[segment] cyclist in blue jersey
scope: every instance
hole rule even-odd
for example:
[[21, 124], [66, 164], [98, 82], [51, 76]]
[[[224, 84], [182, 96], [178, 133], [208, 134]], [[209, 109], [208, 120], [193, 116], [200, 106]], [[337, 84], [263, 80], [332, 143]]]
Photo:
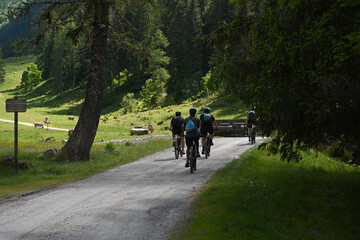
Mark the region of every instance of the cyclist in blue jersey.
[[189, 167], [189, 153], [190, 149], [194, 142], [196, 143], [197, 151], [197, 157], [200, 157], [199, 150], [199, 135], [200, 137], [198, 130], [200, 126], [200, 121], [195, 115], [197, 111], [194, 107], [189, 110], [190, 115], [187, 119], [186, 117], [183, 127], [183, 132], [187, 131], [186, 132], [185, 139], [187, 148], [186, 153], [187, 163], [186, 161], [185, 167]]

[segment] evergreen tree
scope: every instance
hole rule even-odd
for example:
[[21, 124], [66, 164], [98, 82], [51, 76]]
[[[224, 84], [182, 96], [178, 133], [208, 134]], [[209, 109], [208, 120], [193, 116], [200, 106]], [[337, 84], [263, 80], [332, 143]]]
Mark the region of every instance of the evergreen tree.
[[169, 94], [172, 94], [177, 101], [183, 100], [181, 89], [185, 79], [190, 78], [196, 72], [201, 71], [202, 55], [202, 26], [201, 9], [198, 0], [182, 0], [180, 1], [170, 1], [166, 3], [168, 8], [168, 14], [167, 30], [166, 34], [168, 37], [169, 43], [168, 54], [171, 60], [169, 66], [170, 73], [172, 77], [169, 80], [167, 86]]
[[168, 65], [170, 59], [166, 55], [165, 49], [167, 48], [169, 44], [166, 37], [165, 37], [159, 28], [155, 33], [150, 44], [151, 50], [149, 64], [147, 72], [152, 78], [147, 80], [145, 85], [142, 89], [141, 95], [143, 99], [146, 106], [152, 106], [156, 105], [158, 106], [162, 104], [164, 100], [166, 94], [165, 85], [170, 76], [168, 72], [165, 67]]
[[64, 80], [64, 62], [65, 58], [64, 54], [65, 50], [65, 39], [63, 33], [61, 31], [56, 34], [54, 41], [54, 47], [52, 52], [51, 61], [51, 73], [54, 91], [55, 90], [59, 91], [59, 93], [62, 97], [63, 92]]
[[0, 85], [4, 83], [5, 79], [5, 71], [3, 62], [2, 57], [1, 48], [0, 50]]

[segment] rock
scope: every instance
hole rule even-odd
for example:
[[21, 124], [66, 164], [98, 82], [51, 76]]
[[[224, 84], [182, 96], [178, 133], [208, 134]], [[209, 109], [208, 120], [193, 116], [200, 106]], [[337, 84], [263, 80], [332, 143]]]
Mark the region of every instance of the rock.
[[53, 148], [46, 150], [44, 153], [44, 155], [53, 155], [57, 154], [58, 150], [54, 148]]
[[46, 138], [45, 142], [55, 142], [55, 141], [54, 137], [50, 137]]
[[11, 165], [14, 161], [15, 160], [15, 156], [11, 155], [8, 155], [3, 158], [3, 163], [6, 165]]
[[64, 144], [68, 143], [67, 142], [67, 140], [63, 139], [62, 142]]

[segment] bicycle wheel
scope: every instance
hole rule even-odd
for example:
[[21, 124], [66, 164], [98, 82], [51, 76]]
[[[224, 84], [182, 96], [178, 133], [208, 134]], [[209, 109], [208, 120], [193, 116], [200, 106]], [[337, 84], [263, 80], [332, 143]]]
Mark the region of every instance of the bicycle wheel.
[[[194, 163], [196, 155], [194, 146], [191, 146], [189, 155], [190, 167], [190, 173], [193, 174], [194, 170]], [[196, 166], [195, 167], [196, 169]]]
[[207, 159], [209, 155], [208, 154], [208, 148], [209, 142], [207, 137], [204, 143], [205, 146], [204, 147], [205, 158]]
[[175, 154], [175, 158], [178, 159], [179, 157], [179, 150], [176, 142], [174, 148]]
[[255, 142], [255, 130], [252, 130], [251, 133], [251, 144], [254, 144]]
[[181, 141], [180, 137], [178, 137], [177, 142], [178, 147], [178, 151], [181, 157], [183, 156], [182, 150], [180, 150], [181, 148]]

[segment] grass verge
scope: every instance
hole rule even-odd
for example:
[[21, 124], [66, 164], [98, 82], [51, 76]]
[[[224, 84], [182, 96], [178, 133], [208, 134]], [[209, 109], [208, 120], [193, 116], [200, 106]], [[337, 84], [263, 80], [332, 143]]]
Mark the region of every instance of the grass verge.
[[360, 168], [339, 163], [324, 156], [317, 158], [312, 154], [306, 154], [304, 160], [300, 163], [289, 163], [280, 161], [279, 156], [268, 156], [265, 152], [253, 150], [244, 154], [241, 159], [233, 162], [226, 168], [218, 172], [215, 178], [210, 181], [206, 189], [199, 195], [193, 208], [191, 219], [177, 230], [174, 234], [173, 239], [229, 239], [260, 240], [299, 239], [314, 240], [347, 239], [351, 240], [360, 239], [360, 229], [357, 223], [360, 218]]
[[[19, 161], [26, 159], [26, 163], [31, 163], [34, 167], [24, 170], [19, 170], [18, 174], [15, 174], [12, 168], [1, 163], [0, 166], [0, 197], [19, 194], [24, 192], [58, 185], [86, 178], [90, 176], [107, 170], [119, 166], [164, 149], [171, 147], [171, 141], [168, 139], [160, 139], [158, 140], [144, 141], [140, 143], [113, 144], [111, 148], [119, 151], [119, 155], [115, 155], [111, 152], [106, 150], [106, 144], [97, 144], [93, 146], [91, 153], [91, 157], [93, 161], [83, 162], [60, 162], [57, 158], [45, 157], [40, 154], [46, 150], [53, 147], [60, 149], [60, 145], [55, 143], [40, 143], [36, 145], [32, 143], [19, 143]], [[13, 154], [13, 144], [6, 142], [0, 142], [1, 147], [0, 155], [9, 155]]]

